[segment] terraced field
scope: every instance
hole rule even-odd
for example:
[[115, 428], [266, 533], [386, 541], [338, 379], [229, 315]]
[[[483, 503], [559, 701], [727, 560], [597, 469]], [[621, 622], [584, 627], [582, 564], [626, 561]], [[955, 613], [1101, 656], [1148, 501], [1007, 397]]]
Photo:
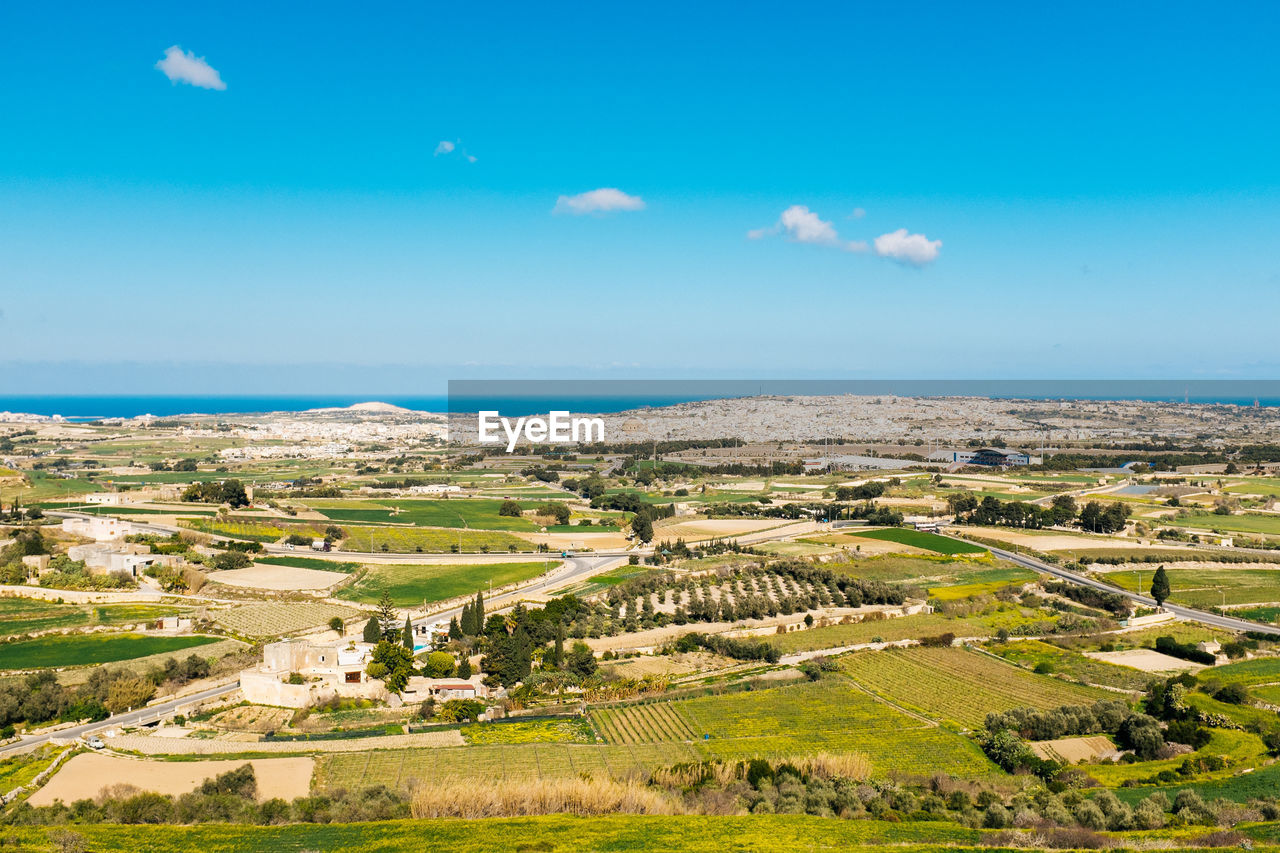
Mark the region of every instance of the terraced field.
[[694, 732], [685, 720], [670, 703], [628, 706], [614, 709], [601, 709], [592, 713], [592, 722], [603, 737], [611, 743], [626, 744], [677, 741], [688, 741], [694, 739]]
[[1148, 674], [1131, 668], [1093, 659], [1073, 651], [1066, 650], [1037, 640], [1024, 640], [992, 645], [989, 649], [995, 654], [1028, 668], [1033, 668], [1040, 664], [1048, 664], [1051, 672], [1060, 674], [1091, 684], [1137, 691], [1143, 690], [1152, 677]]
[[984, 547], [970, 543], [960, 541], [932, 533], [904, 528], [883, 528], [852, 533], [858, 537], [892, 542], [946, 555], [967, 554], [978, 554], [987, 551]]
[[1222, 682], [1249, 685], [1280, 683], [1280, 657], [1270, 657], [1238, 662], [1216, 667], [1204, 674]]
[[943, 723], [969, 729], [981, 727], [988, 713], [1022, 707], [1049, 708], [1067, 704], [1089, 704], [1101, 698], [1115, 698], [1110, 693], [1034, 674], [980, 653], [960, 648], [913, 648], [861, 652], [842, 658], [842, 664], [854, 681], [868, 690], [902, 707]]
[[307, 602], [277, 602], [245, 605], [213, 612], [214, 621], [228, 630], [250, 637], [263, 637], [281, 635], [325, 625], [335, 616], [348, 620], [360, 611], [337, 605]]
[[[1206, 567], [1167, 569], [1172, 591], [1169, 598], [1172, 602], [1198, 608], [1255, 603], [1270, 603], [1280, 599], [1280, 568]], [[1149, 587], [1154, 568], [1146, 568], [1140, 571], [1128, 570], [1105, 572], [1105, 580], [1128, 590], [1136, 590], [1141, 580], [1144, 592]]]

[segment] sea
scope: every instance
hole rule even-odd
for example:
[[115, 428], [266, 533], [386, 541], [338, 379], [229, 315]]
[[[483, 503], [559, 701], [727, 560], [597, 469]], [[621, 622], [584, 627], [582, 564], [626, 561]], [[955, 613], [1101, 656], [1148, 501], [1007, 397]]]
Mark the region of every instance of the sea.
[[0, 395], [0, 412], [62, 417], [71, 421], [129, 418], [150, 415], [161, 418], [190, 414], [255, 414], [345, 407], [373, 400], [420, 412], [472, 412], [491, 408], [511, 417], [559, 411], [607, 413], [701, 401], [766, 395], [799, 396], [854, 394], [913, 396], [968, 396], [1026, 400], [1124, 400], [1271, 407], [1280, 406], [1280, 380], [841, 380], [669, 380], [530, 380], [526, 381], [466, 380], [450, 383], [448, 394], [112, 395]]

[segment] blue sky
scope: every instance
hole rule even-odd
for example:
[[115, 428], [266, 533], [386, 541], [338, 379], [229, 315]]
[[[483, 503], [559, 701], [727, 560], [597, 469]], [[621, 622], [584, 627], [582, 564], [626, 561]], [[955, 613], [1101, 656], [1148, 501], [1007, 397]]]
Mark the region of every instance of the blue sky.
[[[1280, 15], [1276, 5], [1034, 4], [469, 4], [228, 4], [224, 6], [6, 4], [0, 17], [0, 326], [0, 391], [189, 391], [210, 379], [208, 365], [261, 366], [290, 391], [326, 390], [321, 365], [346, 365], [344, 383], [392, 369], [410, 394], [417, 376], [503, 375], [757, 375], [1041, 377], [1275, 377], [1274, 330], [1280, 294], [1280, 64], [1272, 40]], [[176, 45], [177, 83], [156, 65]], [[631, 208], [580, 212], [598, 199]]]

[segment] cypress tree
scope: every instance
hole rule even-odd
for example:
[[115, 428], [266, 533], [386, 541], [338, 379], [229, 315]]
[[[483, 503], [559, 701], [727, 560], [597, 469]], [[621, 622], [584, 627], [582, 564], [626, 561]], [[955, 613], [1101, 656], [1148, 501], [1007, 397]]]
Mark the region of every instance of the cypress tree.
[[474, 633], [478, 635], [484, 632], [486, 619], [484, 605], [484, 601], [482, 593], [478, 592], [476, 596], [474, 608], [474, 616], [476, 628]]
[[1151, 597], [1155, 599], [1158, 606], [1162, 606], [1171, 594], [1171, 586], [1164, 566], [1160, 565], [1157, 569], [1153, 577], [1150, 589]]
[[463, 635], [468, 636], [473, 636], [477, 633], [475, 627], [474, 616], [471, 603], [468, 603], [463, 606], [461, 615], [460, 630]]
[[468, 656], [464, 654], [459, 663], [456, 673], [457, 677], [461, 679], [469, 679], [472, 674], [472, 667]]
[[455, 617], [450, 619], [449, 632], [449, 636], [450, 640], [458, 641], [462, 639], [463, 633], [461, 629], [457, 618]]
[[401, 636], [402, 645], [411, 652], [414, 648], [414, 640], [412, 624], [407, 614]]
[[381, 627], [377, 616], [373, 616], [367, 622], [363, 630], [363, 640], [367, 643], [377, 643], [381, 638]]

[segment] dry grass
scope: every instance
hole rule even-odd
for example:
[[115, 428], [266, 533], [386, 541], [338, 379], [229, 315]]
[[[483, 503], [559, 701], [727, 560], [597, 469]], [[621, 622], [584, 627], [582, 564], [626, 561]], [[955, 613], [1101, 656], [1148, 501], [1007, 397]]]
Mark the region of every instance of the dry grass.
[[859, 753], [818, 753], [818, 754], [791, 759], [788, 763], [811, 775], [827, 779], [845, 779], [861, 781], [871, 777], [872, 765], [867, 757]]
[[679, 803], [638, 781], [619, 782], [609, 779], [572, 778], [568, 779], [459, 781], [421, 783], [414, 789], [411, 802], [412, 816], [417, 819], [446, 818], [480, 819], [493, 817], [562, 814], [593, 816], [619, 813], [672, 815], [682, 812]]

